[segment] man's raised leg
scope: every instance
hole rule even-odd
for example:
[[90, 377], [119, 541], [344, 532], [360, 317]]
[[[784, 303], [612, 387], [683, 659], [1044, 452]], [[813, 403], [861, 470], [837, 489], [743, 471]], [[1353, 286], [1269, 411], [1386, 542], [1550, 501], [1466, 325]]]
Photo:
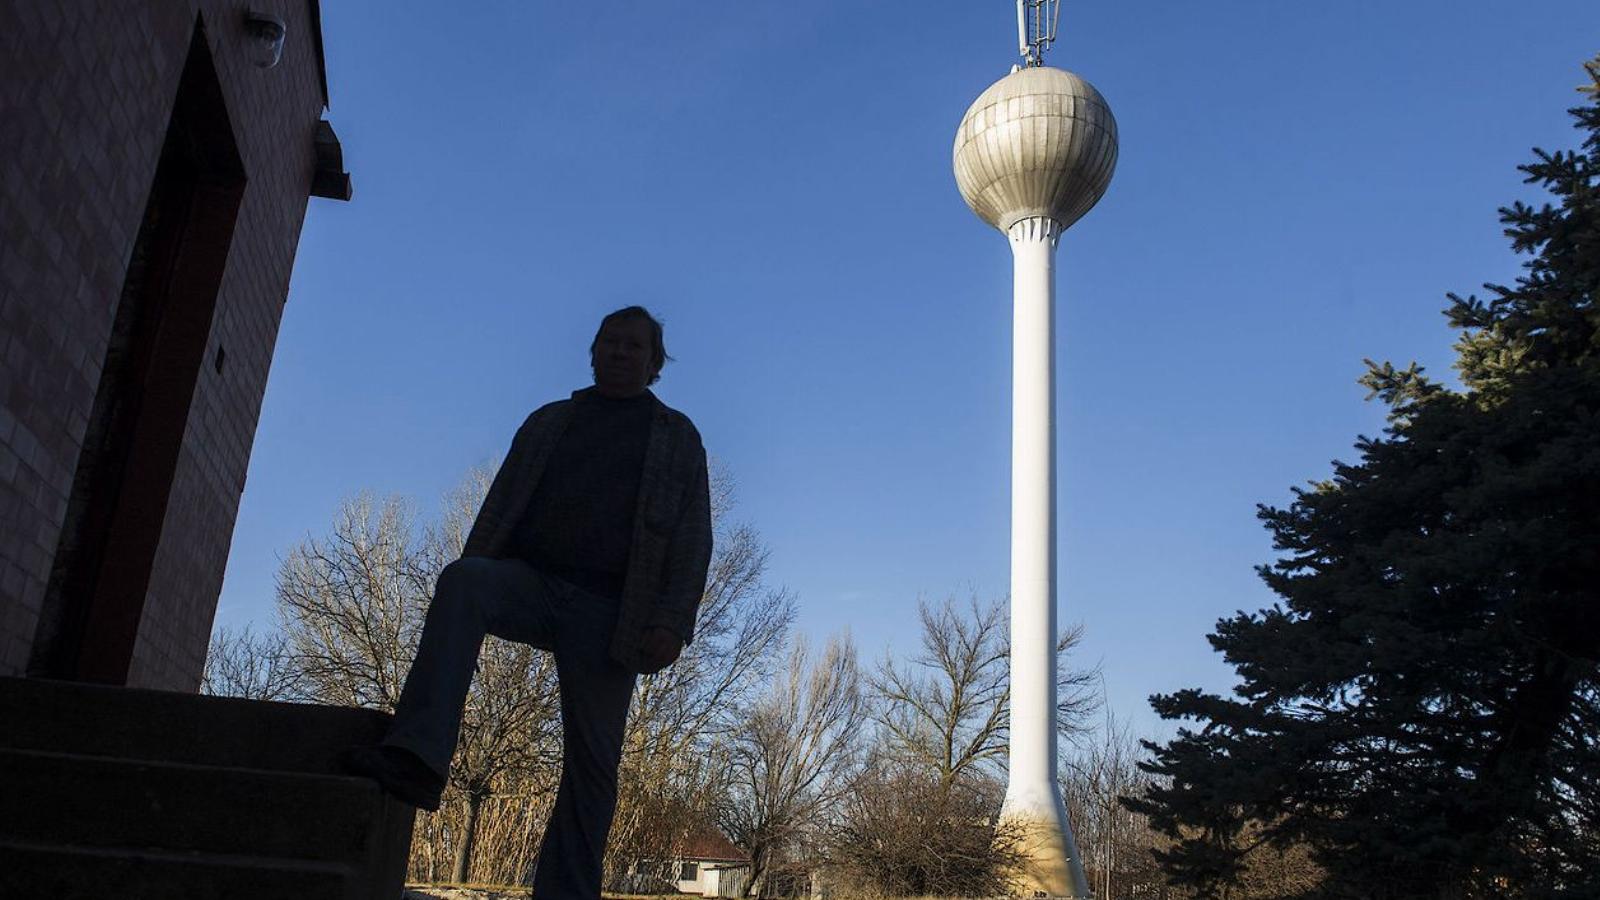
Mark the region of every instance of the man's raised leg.
[[401, 748], [421, 759], [443, 784], [458, 739], [464, 702], [486, 633], [509, 640], [549, 646], [552, 638], [552, 608], [555, 598], [552, 582], [522, 560], [464, 557], [446, 566], [439, 576], [416, 655], [396, 709], [394, 722], [380, 746]]

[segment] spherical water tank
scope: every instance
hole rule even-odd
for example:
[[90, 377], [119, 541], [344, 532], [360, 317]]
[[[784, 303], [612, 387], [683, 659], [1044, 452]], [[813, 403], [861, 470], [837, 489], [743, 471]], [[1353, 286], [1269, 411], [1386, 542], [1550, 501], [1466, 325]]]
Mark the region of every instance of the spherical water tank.
[[1018, 220], [1034, 217], [1051, 217], [1063, 228], [1071, 225], [1098, 202], [1110, 182], [1117, 156], [1117, 125], [1105, 100], [1093, 86], [1073, 73], [1050, 67], [1029, 67], [1016, 70], [987, 88], [968, 109], [958, 129], [954, 145], [954, 172], [962, 196], [979, 217], [1004, 232]]

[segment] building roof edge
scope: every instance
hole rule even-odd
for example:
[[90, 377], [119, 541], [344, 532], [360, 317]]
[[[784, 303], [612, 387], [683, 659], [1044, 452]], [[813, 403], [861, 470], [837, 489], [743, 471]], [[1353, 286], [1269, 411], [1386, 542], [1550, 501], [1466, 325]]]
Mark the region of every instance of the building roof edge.
[[318, 72], [319, 82], [324, 108], [328, 108], [330, 104], [324, 52], [319, 0], [308, 0], [308, 7], [311, 30]]

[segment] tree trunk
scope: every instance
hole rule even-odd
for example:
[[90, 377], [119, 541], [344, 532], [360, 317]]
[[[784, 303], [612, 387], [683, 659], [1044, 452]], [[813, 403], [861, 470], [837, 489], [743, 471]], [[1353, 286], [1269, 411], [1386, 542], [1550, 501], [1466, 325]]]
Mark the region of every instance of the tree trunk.
[[452, 882], [459, 884], [467, 882], [480, 807], [486, 795], [476, 791], [469, 791], [467, 795], [467, 808], [453, 868]]
[[748, 898], [760, 898], [766, 878], [767, 860], [768, 852], [766, 848], [758, 844], [751, 848], [751, 871], [750, 878], [745, 887], [744, 896]]

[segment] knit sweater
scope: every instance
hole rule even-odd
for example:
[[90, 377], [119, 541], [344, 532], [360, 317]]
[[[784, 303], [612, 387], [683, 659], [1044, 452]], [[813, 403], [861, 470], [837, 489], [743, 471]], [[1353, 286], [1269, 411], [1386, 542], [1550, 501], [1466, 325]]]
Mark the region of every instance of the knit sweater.
[[[623, 589], [610, 654], [619, 663], [640, 672], [646, 671], [642, 650], [642, 634], [649, 627], [670, 629], [687, 643], [693, 639], [698, 608], [704, 593], [713, 548], [706, 455], [698, 432], [690, 420], [646, 391], [651, 412], [648, 442], [640, 478]], [[520, 427], [470, 530], [462, 555], [501, 558], [513, 555], [510, 540], [542, 478], [547, 463], [570, 422], [577, 402], [594, 390], [589, 388], [535, 410]]]
[[573, 401], [571, 420], [553, 449], [527, 509], [510, 540], [511, 551], [541, 571], [608, 598], [620, 599], [623, 589], [640, 484], [649, 439], [652, 404], [646, 395], [622, 399], [587, 393]]

